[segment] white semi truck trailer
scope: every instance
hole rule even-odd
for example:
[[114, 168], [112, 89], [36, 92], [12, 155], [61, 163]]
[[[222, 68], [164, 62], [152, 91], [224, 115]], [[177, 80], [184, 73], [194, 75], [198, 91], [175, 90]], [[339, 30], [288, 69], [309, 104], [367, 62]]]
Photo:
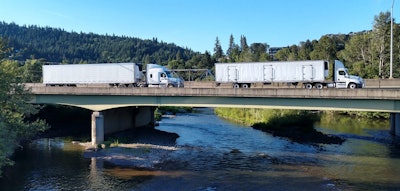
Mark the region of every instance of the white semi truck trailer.
[[217, 85], [224, 83], [231, 83], [233, 88], [250, 88], [252, 84], [261, 83], [267, 84], [276, 83], [290, 83], [295, 85], [302, 84], [304, 88], [310, 89], [314, 88], [321, 89], [325, 87], [344, 88], [351, 88], [351, 89], [364, 87], [364, 83], [363, 79], [357, 76], [349, 75], [347, 70], [342, 62], [335, 60], [333, 72], [333, 80], [327, 80], [329, 73], [329, 65], [328, 61], [320, 60], [314, 61], [293, 61], [271, 62], [238, 63], [215, 63], [215, 76]]
[[[54, 65], [43, 65], [43, 83], [48, 86], [75, 86], [85, 84], [85, 85], [98, 84], [107, 84], [111, 86], [120, 87], [183, 87], [184, 85], [182, 79], [174, 75], [165, 67], [155, 64], [147, 64], [147, 70], [143, 71], [139, 65], [134, 63], [103, 63], [99, 64], [76, 64]], [[147, 73], [145, 78], [144, 72]]]

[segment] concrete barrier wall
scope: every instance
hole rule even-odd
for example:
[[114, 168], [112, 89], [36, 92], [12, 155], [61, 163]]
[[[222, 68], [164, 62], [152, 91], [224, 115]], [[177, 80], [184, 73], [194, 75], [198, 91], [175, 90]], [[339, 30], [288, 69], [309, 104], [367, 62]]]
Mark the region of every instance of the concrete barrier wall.
[[400, 79], [365, 79], [366, 88], [400, 88]]
[[103, 99], [116, 99], [118, 98], [113, 96], [152, 96], [156, 97], [163, 96], [173, 97], [178, 96], [186, 96], [221, 97], [267, 97], [296, 98], [327, 98], [350, 99], [387, 99], [400, 100], [400, 89], [391, 88], [371, 89], [373, 88], [351, 89], [337, 89], [331, 88], [319, 90], [315, 89], [282, 88], [270, 89], [251, 89], [215, 88], [100, 88], [58, 87], [36, 87], [32, 89], [32, 93], [36, 95], [32, 103], [58, 103], [55, 101], [64, 101], [62, 100], [44, 100], [47, 99], [51, 99], [51, 95], [64, 96], [69, 95], [74, 96], [74, 102], [83, 104], [87, 104], [91, 102], [96, 102], [96, 100], [83, 100], [83, 95], [90, 95], [103, 96]]
[[[400, 88], [400, 79], [364, 79], [366, 86], [366, 88]], [[185, 88], [211, 88], [216, 87], [216, 83], [213, 81], [203, 81], [205, 82], [199, 81], [201, 82], [193, 81], [187, 81], [189, 82], [185, 82]], [[253, 84], [256, 85], [252, 87], [257, 88], [287, 88], [288, 86], [286, 83], [274, 83], [269, 85], [265, 85], [261, 83]], [[217, 87], [222, 88], [232, 88], [232, 83], [224, 83]], [[302, 86], [298, 84], [297, 88], [302, 88]], [[296, 86], [290, 86], [290, 87], [294, 88]]]
[[[366, 86], [364, 87], [369, 88], [400, 88], [400, 79], [364, 79]], [[220, 84], [218, 87], [214, 81], [206, 81], [202, 82], [192, 81], [188, 81], [186, 82], [185, 83], [185, 88], [232, 88], [232, 83], [228, 83]], [[260, 83], [256, 83], [258, 84], [253, 84], [252, 88], [286, 88], [290, 87], [291, 88], [295, 88], [295, 86], [289, 86], [285, 83], [274, 83], [269, 85]], [[86, 84], [88, 85], [80, 85], [77, 87], [84, 88], [109, 88], [109, 86], [104, 84], [102, 85], [92, 85]], [[28, 88], [36, 88], [45, 87], [45, 85], [40, 83], [27, 83], [24, 85]], [[300, 84], [296, 88], [303, 88]], [[54, 88], [56, 87], [51, 87]], [[62, 88], [64, 87], [59, 87]]]

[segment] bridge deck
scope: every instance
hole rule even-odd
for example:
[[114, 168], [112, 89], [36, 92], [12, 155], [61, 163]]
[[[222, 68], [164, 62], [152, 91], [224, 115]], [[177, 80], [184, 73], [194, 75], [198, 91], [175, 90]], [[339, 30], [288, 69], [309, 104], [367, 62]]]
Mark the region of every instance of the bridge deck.
[[219, 88], [117, 88], [95, 87], [56, 87], [32, 86], [30, 88], [33, 94], [48, 95], [108, 95], [147, 96], [186, 96], [193, 97], [191, 96], [214, 97], [253, 97], [296, 98], [308, 98], [357, 99], [380, 100], [400, 100], [400, 89], [353, 89], [355, 90], [347, 89], [323, 89], [319, 90], [315, 89], [310, 90], [297, 88], [289, 88], [245, 89]]

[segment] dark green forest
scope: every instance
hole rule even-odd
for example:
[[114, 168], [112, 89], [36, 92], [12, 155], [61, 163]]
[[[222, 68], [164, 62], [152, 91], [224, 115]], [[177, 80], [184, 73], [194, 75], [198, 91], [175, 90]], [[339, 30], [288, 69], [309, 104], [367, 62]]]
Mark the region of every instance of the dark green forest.
[[[245, 35], [241, 35], [237, 44], [233, 35], [229, 35], [229, 43], [224, 51], [218, 36], [216, 37], [213, 52], [195, 52], [188, 48], [183, 48], [171, 43], [162, 42], [156, 38], [145, 40], [133, 37], [110, 35], [100, 35], [92, 33], [86, 33], [68, 32], [62, 29], [34, 26], [20, 26], [14, 23], [0, 22], [0, 38], [4, 39], [12, 50], [8, 58], [25, 64], [26, 74], [40, 71], [40, 65], [47, 63], [59, 63], [68, 64], [91, 63], [129, 62], [142, 63], [156, 63], [167, 66], [172, 69], [213, 69], [214, 63], [219, 62], [250, 62], [278, 60], [282, 61], [299, 60], [327, 60], [332, 61], [336, 59], [343, 61], [351, 73], [366, 78], [389, 78], [390, 50], [390, 12], [383, 12], [372, 18], [372, 29], [348, 34], [330, 34], [324, 35], [317, 39], [301, 41], [298, 45], [293, 45], [286, 47], [279, 47], [279, 51], [272, 55], [268, 54], [271, 46], [264, 42], [248, 44]], [[394, 23], [393, 32], [394, 36], [393, 51], [393, 77], [400, 78], [400, 29], [398, 24]], [[38, 81], [38, 75], [27, 82]]]
[[110, 35], [100, 35], [91, 33], [87, 33], [68, 32], [62, 29], [46, 27], [30, 26], [20, 26], [14, 23], [8, 24], [2, 21], [0, 24], [0, 36], [7, 39], [10, 47], [13, 47], [12, 58], [16, 60], [37, 59], [44, 59], [49, 62], [77, 64], [78, 63], [106, 63], [113, 62], [162, 63], [166, 64], [167, 61], [176, 59], [177, 55], [183, 60], [187, 60], [193, 57], [196, 53], [190, 50], [179, 47], [173, 44], [169, 44], [164, 42], [159, 42], [155, 37], [151, 40], [143, 40], [138, 38]]

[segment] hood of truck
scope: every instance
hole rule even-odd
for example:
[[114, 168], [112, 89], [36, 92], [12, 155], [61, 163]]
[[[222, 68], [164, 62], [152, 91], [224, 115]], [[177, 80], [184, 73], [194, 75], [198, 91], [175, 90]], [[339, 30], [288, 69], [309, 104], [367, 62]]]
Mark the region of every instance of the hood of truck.
[[184, 83], [183, 79], [179, 78], [168, 78], [169, 82], [169, 83], [173, 84], [177, 87], [184, 87]]
[[349, 78], [353, 80], [355, 80], [353, 81], [359, 84], [363, 84], [364, 83], [362, 78], [358, 76], [353, 75], [349, 75]]

